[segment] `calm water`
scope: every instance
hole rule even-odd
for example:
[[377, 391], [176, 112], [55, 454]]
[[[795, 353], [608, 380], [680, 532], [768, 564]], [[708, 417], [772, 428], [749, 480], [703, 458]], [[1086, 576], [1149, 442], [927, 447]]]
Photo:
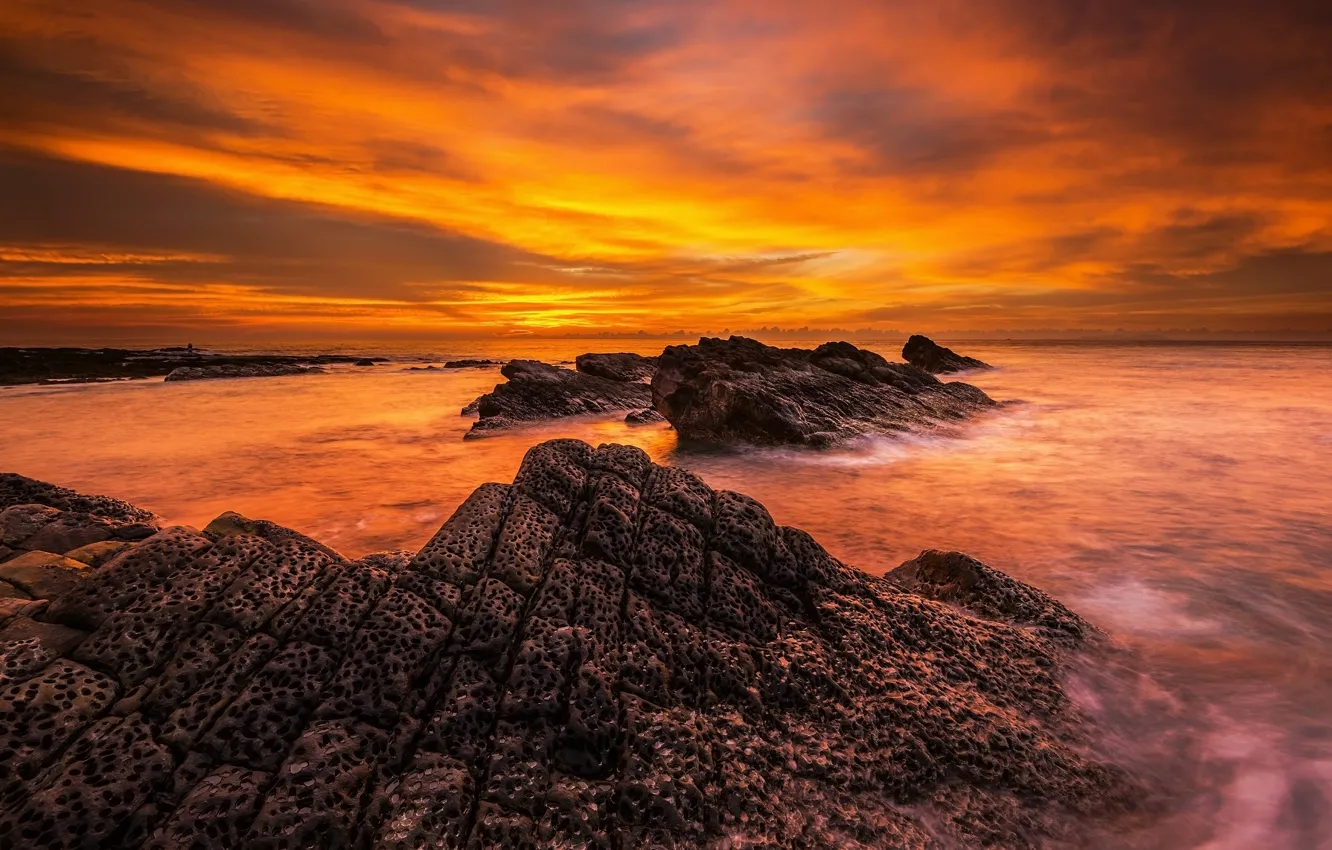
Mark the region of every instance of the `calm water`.
[[[0, 389], [0, 467], [86, 491], [120, 496], [177, 522], [200, 526], [227, 509], [301, 529], [351, 556], [387, 548], [418, 548], [479, 482], [511, 479], [527, 446], [554, 435], [637, 444], [659, 461], [689, 467], [715, 486], [739, 490], [762, 500], [779, 522], [804, 527], [840, 558], [871, 572], [884, 572], [924, 548], [956, 548], [1048, 590], [1106, 629], [1129, 653], [1111, 669], [1086, 670], [1071, 685], [1102, 726], [1112, 754], [1169, 792], [1168, 813], [1135, 835], [1108, 840], [1106, 846], [1153, 848], [1332, 848], [1332, 405], [1332, 348], [1304, 346], [974, 344], [957, 346], [1003, 368], [968, 378], [997, 398], [1021, 402], [945, 436], [873, 440], [831, 452], [775, 451], [703, 452], [681, 448], [668, 427], [631, 428], [614, 419], [568, 421], [477, 441], [461, 440], [471, 422], [457, 411], [500, 379], [496, 371], [405, 372], [405, 363], [298, 378], [164, 384], [160, 381], [53, 388]], [[605, 343], [558, 342], [459, 345], [434, 355], [531, 356], [558, 362]], [[655, 354], [663, 343], [650, 342], [619, 347]]]

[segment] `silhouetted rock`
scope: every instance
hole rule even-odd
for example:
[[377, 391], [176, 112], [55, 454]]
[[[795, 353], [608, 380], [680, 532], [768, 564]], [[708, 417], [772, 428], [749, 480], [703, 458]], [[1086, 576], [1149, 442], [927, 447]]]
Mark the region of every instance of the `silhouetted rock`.
[[1140, 792], [1119, 770], [1096, 761], [1061, 684], [1063, 656], [1091, 628], [1038, 591], [956, 556], [927, 553], [904, 576], [957, 609], [842, 565], [802, 531], [776, 525], [762, 505], [738, 493], [715, 491], [684, 469], [654, 466], [638, 448], [561, 440], [531, 448], [512, 485], [485, 484], [470, 496], [422, 550], [347, 560], [293, 531], [229, 515], [202, 531], [171, 527], [122, 551], [69, 592], [52, 600], [0, 599], [0, 847], [240, 848], [873, 847], [1031, 847], [1052, 838], [1079, 847], [1079, 830], [1134, 808]]
[[[59, 348], [0, 348], [0, 384], [95, 382], [166, 376], [180, 369], [204, 369], [209, 371], [197, 377], [247, 377], [251, 374], [213, 374], [211, 370], [235, 367], [255, 367], [253, 375], [292, 374], [296, 372], [271, 372], [264, 369], [282, 367], [309, 367], [336, 364], [384, 362], [388, 358], [330, 354], [308, 355], [222, 354], [190, 347], [168, 347], [148, 350]], [[173, 380], [189, 379], [193, 373], [186, 371]]]
[[903, 358], [909, 363], [934, 374], [942, 374], [974, 369], [988, 369], [992, 367], [980, 360], [960, 355], [950, 349], [940, 346], [927, 337], [920, 335], [912, 335], [903, 347]]
[[164, 380], [170, 382], [216, 379], [267, 377], [280, 377], [320, 373], [324, 371], [321, 367], [317, 367], [289, 364], [251, 364], [249, 365], [215, 365], [196, 367], [180, 367], [169, 373]]
[[448, 361], [444, 364], [445, 368], [451, 369], [476, 368], [501, 365], [502, 361], [483, 359], [463, 359]]
[[575, 362], [577, 371], [590, 375], [623, 382], [650, 380], [657, 367], [658, 358], [629, 353], [587, 353], [577, 356]]
[[747, 338], [733, 336], [728, 339], [704, 338], [696, 345], [669, 346], [662, 355], [652, 385], [654, 407], [666, 417], [684, 438], [709, 442], [820, 445], [871, 431], [900, 431], [960, 418], [996, 404], [979, 389], [963, 383], [943, 383], [923, 370], [905, 364], [889, 363], [882, 356], [844, 342], [826, 343], [813, 350], [775, 348]]
[[653, 424], [666, 421], [664, 417], [654, 409], [647, 408], [642, 410], [632, 411], [625, 416], [625, 423], [631, 425], [642, 425]]
[[648, 385], [611, 380], [528, 360], [513, 360], [500, 369], [507, 382], [496, 386], [492, 392], [481, 396], [474, 403], [480, 418], [474, 423], [468, 436], [479, 436], [524, 422], [534, 422], [569, 416], [645, 408], [651, 404], [651, 391]]
[[355, 361], [354, 365], [358, 367], [374, 367], [380, 362], [373, 359], [363, 359]]

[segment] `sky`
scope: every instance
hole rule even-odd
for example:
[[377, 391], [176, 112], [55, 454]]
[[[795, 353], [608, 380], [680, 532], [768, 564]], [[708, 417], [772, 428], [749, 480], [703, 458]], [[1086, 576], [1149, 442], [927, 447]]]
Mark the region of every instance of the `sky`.
[[0, 342], [198, 336], [357, 338], [803, 326], [916, 330], [1106, 329], [1330, 330], [1332, 318], [1332, 4], [1300, 0], [824, 0], [458, 0], [5, 0], [0, 14]]

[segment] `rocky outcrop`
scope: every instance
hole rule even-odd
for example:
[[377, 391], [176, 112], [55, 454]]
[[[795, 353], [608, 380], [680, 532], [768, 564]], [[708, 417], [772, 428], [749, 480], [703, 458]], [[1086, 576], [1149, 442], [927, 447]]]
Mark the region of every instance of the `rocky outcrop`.
[[575, 363], [577, 371], [594, 376], [622, 382], [647, 381], [651, 379], [657, 368], [658, 358], [629, 353], [588, 353], [577, 356]]
[[507, 382], [496, 386], [492, 392], [481, 396], [465, 409], [464, 414], [474, 405], [479, 418], [467, 436], [475, 437], [526, 422], [535, 422], [564, 417], [644, 408], [651, 404], [651, 389], [646, 385], [612, 380], [529, 360], [513, 360], [500, 369]]
[[480, 368], [501, 365], [502, 361], [491, 360], [487, 359], [462, 359], [448, 361], [444, 364], [444, 368], [451, 369]]
[[912, 335], [903, 347], [903, 358], [909, 363], [933, 374], [943, 374], [969, 370], [993, 368], [988, 364], [977, 359], [960, 355], [950, 349], [939, 345], [923, 335]]
[[320, 367], [291, 364], [244, 364], [240, 365], [213, 365], [197, 367], [184, 367], [176, 368], [167, 375], [164, 380], [169, 382], [234, 378], [277, 377], [322, 373], [324, 369]]
[[[171, 527], [118, 553], [74, 589], [49, 602], [0, 599], [0, 848], [365, 848], [1029, 847], [1054, 838], [1076, 846], [1079, 830], [1134, 808], [1139, 792], [1122, 773], [1087, 756], [1082, 728], [1061, 686], [1061, 664], [1089, 627], [1062, 608], [1051, 626], [1045, 595], [972, 564], [918, 565], [903, 572], [924, 595], [842, 565], [802, 531], [776, 525], [760, 504], [738, 493], [714, 490], [683, 469], [655, 466], [636, 448], [555, 440], [530, 449], [513, 483], [478, 487], [422, 550], [349, 560], [291, 531], [229, 514], [203, 531]], [[996, 587], [1004, 599], [991, 606], [982, 596]]]
[[669, 346], [662, 355], [652, 384], [653, 406], [668, 419], [683, 438], [714, 443], [795, 444], [823, 445], [866, 432], [888, 432], [932, 427], [943, 421], [956, 420], [996, 404], [980, 390], [964, 383], [943, 383], [928, 373], [910, 365], [891, 363], [877, 354], [844, 342], [826, 343], [813, 350], [777, 348], [734, 335], [728, 339], [704, 338], [696, 345]]
[[105, 348], [99, 349], [65, 348], [0, 348], [0, 385], [38, 383], [97, 382], [166, 376], [181, 368], [311, 366], [350, 364], [361, 365], [386, 362], [388, 358], [330, 354], [306, 355], [244, 354], [223, 354], [187, 346], [142, 350]]

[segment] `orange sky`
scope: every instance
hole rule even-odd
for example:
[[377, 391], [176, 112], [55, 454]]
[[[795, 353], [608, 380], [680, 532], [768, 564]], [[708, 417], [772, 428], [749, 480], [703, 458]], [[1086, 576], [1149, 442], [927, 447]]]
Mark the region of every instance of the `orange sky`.
[[1332, 329], [1332, 26], [1324, 3], [1175, 0], [975, 0], [971, 2], [600, 0], [566, 2], [311, 0], [100, 0], [95, 4], [8, 1], [0, 12], [0, 342], [106, 334], [252, 333], [291, 337], [802, 326], [918, 330], [1052, 328]]

